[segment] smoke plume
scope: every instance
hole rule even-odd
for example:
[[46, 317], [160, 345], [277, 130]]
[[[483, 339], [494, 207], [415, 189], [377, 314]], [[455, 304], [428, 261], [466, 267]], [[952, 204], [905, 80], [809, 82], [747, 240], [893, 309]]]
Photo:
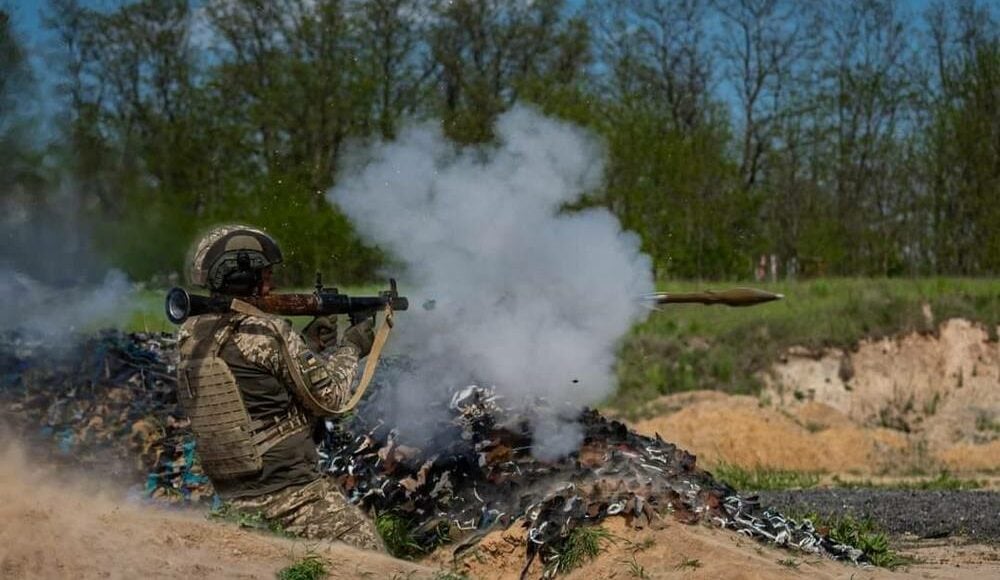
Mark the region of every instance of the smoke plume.
[[0, 223], [0, 332], [19, 330], [46, 338], [50, 345], [61, 346], [69, 342], [68, 337], [72, 332], [92, 330], [101, 325], [114, 325], [127, 316], [132, 305], [132, 287], [123, 273], [108, 267], [92, 246], [88, 229], [77, 216], [76, 205], [77, 196], [66, 188], [48, 195], [6, 194], [0, 204], [3, 214]]
[[469, 383], [493, 385], [508, 405], [523, 408], [533, 416], [534, 450], [540, 458], [561, 456], [577, 447], [581, 436], [573, 420], [577, 409], [600, 402], [615, 389], [614, 365], [617, 342], [645, 312], [636, 298], [653, 290], [650, 259], [640, 252], [638, 236], [622, 231], [616, 219], [606, 210], [562, 211], [562, 207], [601, 185], [604, 153], [600, 143], [584, 130], [519, 107], [498, 118], [496, 146], [460, 149], [445, 138], [437, 124], [416, 125], [402, 132], [396, 141], [377, 144], [358, 154], [330, 196], [348, 215], [364, 235], [402, 261], [401, 290], [411, 298], [412, 309], [398, 315], [392, 347], [413, 362], [398, 381], [396, 419], [413, 431], [426, 422], [428, 409]]

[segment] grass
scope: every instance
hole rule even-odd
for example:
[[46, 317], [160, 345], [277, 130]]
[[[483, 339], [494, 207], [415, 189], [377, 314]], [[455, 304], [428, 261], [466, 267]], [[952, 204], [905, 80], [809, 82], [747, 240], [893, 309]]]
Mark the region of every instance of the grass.
[[599, 526], [579, 526], [572, 529], [566, 538], [557, 546], [553, 548], [553, 552], [546, 561], [546, 570], [547, 574], [566, 573], [596, 558], [601, 552], [605, 543], [613, 540], [611, 533]]
[[424, 548], [415, 540], [415, 528], [411, 521], [394, 513], [387, 512], [379, 515], [376, 519], [376, 529], [383, 540], [389, 553], [399, 558], [412, 559], [425, 553]]
[[[985, 323], [993, 340], [1000, 320], [1000, 279], [933, 278], [929, 279], [822, 279], [774, 284], [662, 282], [658, 289], [680, 291], [748, 285], [785, 294], [785, 300], [748, 308], [731, 308], [722, 306], [672, 305], [652, 314], [646, 322], [634, 328], [622, 346], [617, 370], [620, 388], [607, 404], [633, 420], [656, 412], [644, 404], [661, 395], [697, 389], [710, 389], [749, 394], [757, 393], [761, 386], [756, 374], [778, 359], [789, 346], [800, 345], [810, 349], [853, 346], [863, 337], [880, 337], [909, 332], [934, 332], [937, 322], [957, 316]], [[935, 321], [929, 323], [921, 310], [924, 303], [930, 304]]]
[[806, 489], [818, 486], [820, 479], [820, 475], [816, 473], [758, 467], [748, 469], [737, 465], [723, 463], [713, 468], [713, 474], [733, 487], [738, 490], [764, 491], [792, 489]]
[[833, 482], [836, 487], [849, 488], [864, 488], [935, 491], [952, 491], [980, 489], [984, 484], [977, 480], [956, 478], [946, 471], [942, 471], [935, 477], [931, 479], [923, 479], [911, 481], [897, 481], [887, 484], [877, 483], [865, 480], [859, 481], [843, 481], [835, 476]]
[[645, 579], [650, 577], [649, 576], [645, 568], [638, 562], [635, 554], [632, 554], [630, 559], [622, 562], [626, 565], [629, 576], [633, 578]]
[[319, 580], [328, 576], [327, 564], [325, 560], [314, 554], [307, 554], [304, 558], [289, 566], [280, 570], [277, 574], [278, 580]]
[[851, 546], [861, 550], [867, 559], [875, 566], [892, 569], [911, 562], [891, 548], [887, 533], [879, 527], [877, 523], [870, 518], [856, 518], [851, 515], [824, 517], [814, 512], [788, 516], [800, 521], [806, 519], [812, 521], [817, 530], [828, 535], [833, 541]]
[[396, 557], [407, 559], [414, 559], [429, 553], [441, 545], [451, 540], [449, 527], [447, 523], [441, 522], [433, 526], [416, 527], [412, 521], [404, 516], [393, 512], [384, 512], [376, 517], [376, 529], [382, 538], [389, 552]]
[[683, 569], [687, 568], [692, 569], [696, 569], [701, 568], [702, 564], [699, 559], [687, 558], [676, 566], [677, 569]]

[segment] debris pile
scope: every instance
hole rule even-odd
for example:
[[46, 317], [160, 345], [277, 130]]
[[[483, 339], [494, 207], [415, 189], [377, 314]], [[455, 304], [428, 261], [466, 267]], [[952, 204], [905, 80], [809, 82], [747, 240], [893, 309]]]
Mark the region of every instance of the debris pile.
[[45, 459], [110, 475], [116, 481], [136, 484], [146, 496], [173, 502], [200, 502], [212, 500], [212, 486], [197, 464], [194, 440], [174, 395], [176, 343], [172, 335], [107, 331], [53, 347], [47, 339], [20, 332], [0, 334], [0, 418], [32, 444], [35, 453], [49, 453]]
[[400, 433], [377, 418], [378, 395], [344, 425], [328, 424], [328, 434], [320, 449], [324, 468], [335, 477], [350, 499], [377, 514], [391, 513], [409, 520], [413, 526], [412, 540], [430, 551], [440, 541], [444, 529], [451, 541], [457, 541], [456, 556], [493, 530], [517, 523], [527, 528], [526, 571], [537, 555], [550, 572], [558, 571], [558, 547], [576, 526], [593, 525], [610, 516], [622, 516], [634, 527], [658, 526], [665, 516], [684, 523], [709, 522], [758, 539], [860, 564], [864, 560], [860, 550], [834, 542], [817, 532], [809, 521], [797, 522], [761, 507], [754, 497], [741, 497], [735, 490], [696, 467], [695, 457], [660, 438], [642, 436], [592, 410], [584, 410], [577, 419], [584, 428], [584, 442], [578, 451], [558, 461], [545, 462], [532, 457], [529, 418], [507, 412], [492, 389], [471, 386], [456, 394], [451, 402], [452, 421], [442, 429], [441, 443], [422, 450], [400, 444]]
[[[526, 572], [537, 557], [549, 572], [558, 572], [558, 549], [575, 527], [595, 524], [610, 516], [621, 516], [634, 527], [659, 526], [665, 517], [688, 523], [704, 522], [734, 530], [750, 537], [840, 559], [864, 562], [860, 550], [834, 542], [816, 531], [808, 521], [796, 522], [764, 508], [752, 497], [744, 497], [696, 466], [695, 457], [658, 437], [642, 436], [590, 409], [573, 415], [585, 432], [581, 449], [557, 461], [543, 461], [532, 456], [531, 417], [510, 410], [492, 389], [472, 386], [455, 393], [449, 405], [435, 442], [418, 447], [407, 444], [406, 435], [383, 420], [386, 388], [376, 389], [355, 415], [338, 423], [328, 420], [319, 445], [322, 469], [336, 479], [351, 500], [378, 516], [393, 516], [406, 522], [411, 542], [426, 553], [450, 541], [457, 556], [493, 530], [523, 525], [527, 537]], [[0, 336], [0, 415], [29, 437], [46, 443], [54, 459], [116, 475], [116, 479], [136, 482], [150, 498], [199, 503], [213, 498], [212, 487], [198, 466], [194, 441], [174, 395], [176, 344], [171, 335], [106, 332], [80, 341], [69, 350], [55, 354], [38, 341], [17, 333]]]

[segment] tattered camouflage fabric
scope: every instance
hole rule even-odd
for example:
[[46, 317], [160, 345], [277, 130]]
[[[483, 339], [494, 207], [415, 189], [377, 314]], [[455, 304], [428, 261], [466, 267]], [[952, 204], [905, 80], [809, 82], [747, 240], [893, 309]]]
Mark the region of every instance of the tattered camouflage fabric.
[[321, 477], [315, 481], [304, 486], [294, 486], [275, 493], [253, 498], [232, 500], [230, 505], [237, 510], [252, 514], [259, 514], [270, 523], [279, 525], [283, 531], [305, 539], [339, 541], [364, 549], [386, 551], [371, 519], [356, 506], [349, 503], [337, 485], [329, 477]]

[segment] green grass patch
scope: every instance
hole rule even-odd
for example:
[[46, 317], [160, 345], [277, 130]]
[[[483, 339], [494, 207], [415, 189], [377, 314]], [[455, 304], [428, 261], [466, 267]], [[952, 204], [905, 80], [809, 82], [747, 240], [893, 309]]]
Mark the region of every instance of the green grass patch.
[[546, 562], [546, 573], [551, 574], [559, 573], [563, 574], [575, 569], [596, 558], [602, 551], [605, 543], [612, 541], [612, 535], [605, 529], [599, 526], [579, 526], [572, 529], [565, 539], [552, 549], [552, 552]]
[[280, 570], [277, 574], [278, 580], [318, 580], [328, 577], [327, 563], [321, 558], [314, 554], [307, 554], [304, 558], [293, 564]]
[[[1000, 322], [1000, 279], [933, 278], [929, 279], [822, 279], [774, 284], [669, 282], [659, 283], [659, 290], [688, 291], [750, 285], [786, 295], [784, 300], [747, 308], [693, 305], [672, 305], [652, 314], [646, 322], [634, 328], [621, 347], [618, 365], [619, 391], [606, 403], [632, 420], [656, 412], [644, 403], [662, 395], [703, 388], [752, 395], [762, 387], [755, 374], [773, 364], [789, 346], [797, 345], [812, 349], [831, 347], [848, 348], [867, 337], [876, 338], [910, 332], [933, 332], [941, 321], [958, 316], [985, 324], [993, 337]], [[924, 303], [931, 305], [934, 320], [929, 323], [921, 309]]]
[[828, 535], [833, 541], [851, 546], [861, 550], [871, 563], [876, 566], [892, 569], [905, 564], [912, 563], [912, 560], [901, 555], [892, 549], [886, 532], [880, 528], [876, 522], [870, 518], [857, 518], [851, 515], [825, 517], [814, 512], [788, 516], [800, 521], [806, 519], [812, 521], [817, 530]]
[[979, 489], [983, 487], [983, 483], [977, 480], [956, 478], [946, 471], [941, 471], [939, 475], [931, 479], [923, 479], [908, 481], [897, 481], [889, 483], [879, 483], [866, 480], [856, 481], [843, 481], [835, 476], [832, 481], [836, 487], [849, 488], [864, 488], [887, 489], [914, 490], [945, 491], [955, 491]]
[[449, 524], [442, 522], [426, 524], [418, 528], [411, 519], [394, 512], [384, 512], [376, 517], [376, 529], [386, 545], [388, 552], [397, 557], [407, 559], [414, 559], [425, 555], [431, 552], [439, 546], [451, 540]]
[[396, 557], [410, 559], [420, 556], [425, 552], [422, 546], [416, 541], [415, 532], [415, 527], [410, 520], [395, 513], [387, 512], [376, 517], [376, 530], [382, 538], [389, 553]]
[[792, 489], [806, 489], [818, 486], [820, 479], [820, 475], [816, 473], [758, 467], [750, 469], [726, 463], [721, 463], [712, 470], [715, 477], [727, 483], [738, 490], [766, 491]]

